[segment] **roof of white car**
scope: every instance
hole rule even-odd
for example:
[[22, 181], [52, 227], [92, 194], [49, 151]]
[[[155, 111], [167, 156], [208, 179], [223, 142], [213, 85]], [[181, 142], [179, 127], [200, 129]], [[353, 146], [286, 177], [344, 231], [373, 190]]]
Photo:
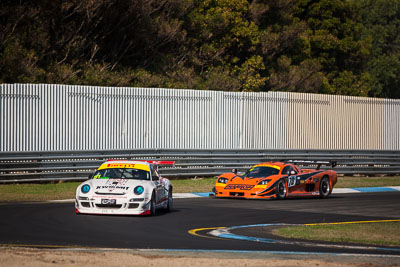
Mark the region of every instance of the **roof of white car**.
[[142, 164], [150, 166], [152, 164], [146, 161], [141, 161], [125, 160], [107, 160], [107, 161], [102, 164], [106, 163], [110, 163], [131, 164]]

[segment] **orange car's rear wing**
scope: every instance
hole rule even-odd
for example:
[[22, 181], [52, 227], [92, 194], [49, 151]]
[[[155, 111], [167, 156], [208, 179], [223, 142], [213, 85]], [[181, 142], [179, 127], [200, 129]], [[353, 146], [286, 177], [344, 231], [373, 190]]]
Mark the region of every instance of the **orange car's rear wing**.
[[298, 164], [302, 164], [317, 165], [317, 170], [320, 169], [321, 165], [331, 165], [332, 169], [333, 168], [337, 165], [337, 162], [335, 161], [322, 161], [304, 160], [290, 160], [285, 162], [288, 162], [286, 163]]

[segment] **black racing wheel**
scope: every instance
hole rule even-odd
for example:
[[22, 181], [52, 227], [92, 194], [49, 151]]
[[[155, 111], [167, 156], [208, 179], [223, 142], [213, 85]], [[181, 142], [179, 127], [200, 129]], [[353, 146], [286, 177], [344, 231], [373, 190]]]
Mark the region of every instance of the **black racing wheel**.
[[319, 189], [320, 196], [321, 198], [325, 198], [329, 195], [331, 191], [330, 182], [328, 177], [324, 176], [321, 180], [320, 182]]
[[287, 189], [286, 184], [284, 179], [279, 179], [276, 188], [276, 193], [277, 199], [285, 199], [286, 197]]

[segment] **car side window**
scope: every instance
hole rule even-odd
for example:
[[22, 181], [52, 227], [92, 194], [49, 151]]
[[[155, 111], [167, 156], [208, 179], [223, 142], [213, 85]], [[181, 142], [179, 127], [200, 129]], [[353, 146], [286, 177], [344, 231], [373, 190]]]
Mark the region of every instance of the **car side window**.
[[295, 171], [291, 165], [287, 165], [289, 166], [284, 167], [282, 171], [282, 174], [285, 175], [289, 175], [292, 170], [293, 170]]
[[300, 172], [299, 168], [297, 166], [293, 165], [292, 167], [292, 171], [296, 172], [295, 173], [295, 174], [299, 174]]
[[155, 167], [153, 166], [151, 169], [152, 180], [159, 180], [159, 175]]

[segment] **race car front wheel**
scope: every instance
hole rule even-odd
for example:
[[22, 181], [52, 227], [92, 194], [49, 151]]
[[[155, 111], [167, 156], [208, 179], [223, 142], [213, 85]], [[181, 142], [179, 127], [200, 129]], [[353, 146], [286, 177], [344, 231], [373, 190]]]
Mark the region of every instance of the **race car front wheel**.
[[153, 216], [156, 214], [156, 202], [155, 195], [153, 192], [150, 205], [150, 215]]
[[330, 186], [330, 182], [328, 177], [324, 176], [321, 181], [320, 183], [319, 190], [320, 196], [321, 198], [325, 198], [329, 195], [331, 191]]
[[286, 197], [287, 190], [285, 181], [283, 179], [279, 179], [276, 188], [276, 193], [277, 199], [285, 199]]

